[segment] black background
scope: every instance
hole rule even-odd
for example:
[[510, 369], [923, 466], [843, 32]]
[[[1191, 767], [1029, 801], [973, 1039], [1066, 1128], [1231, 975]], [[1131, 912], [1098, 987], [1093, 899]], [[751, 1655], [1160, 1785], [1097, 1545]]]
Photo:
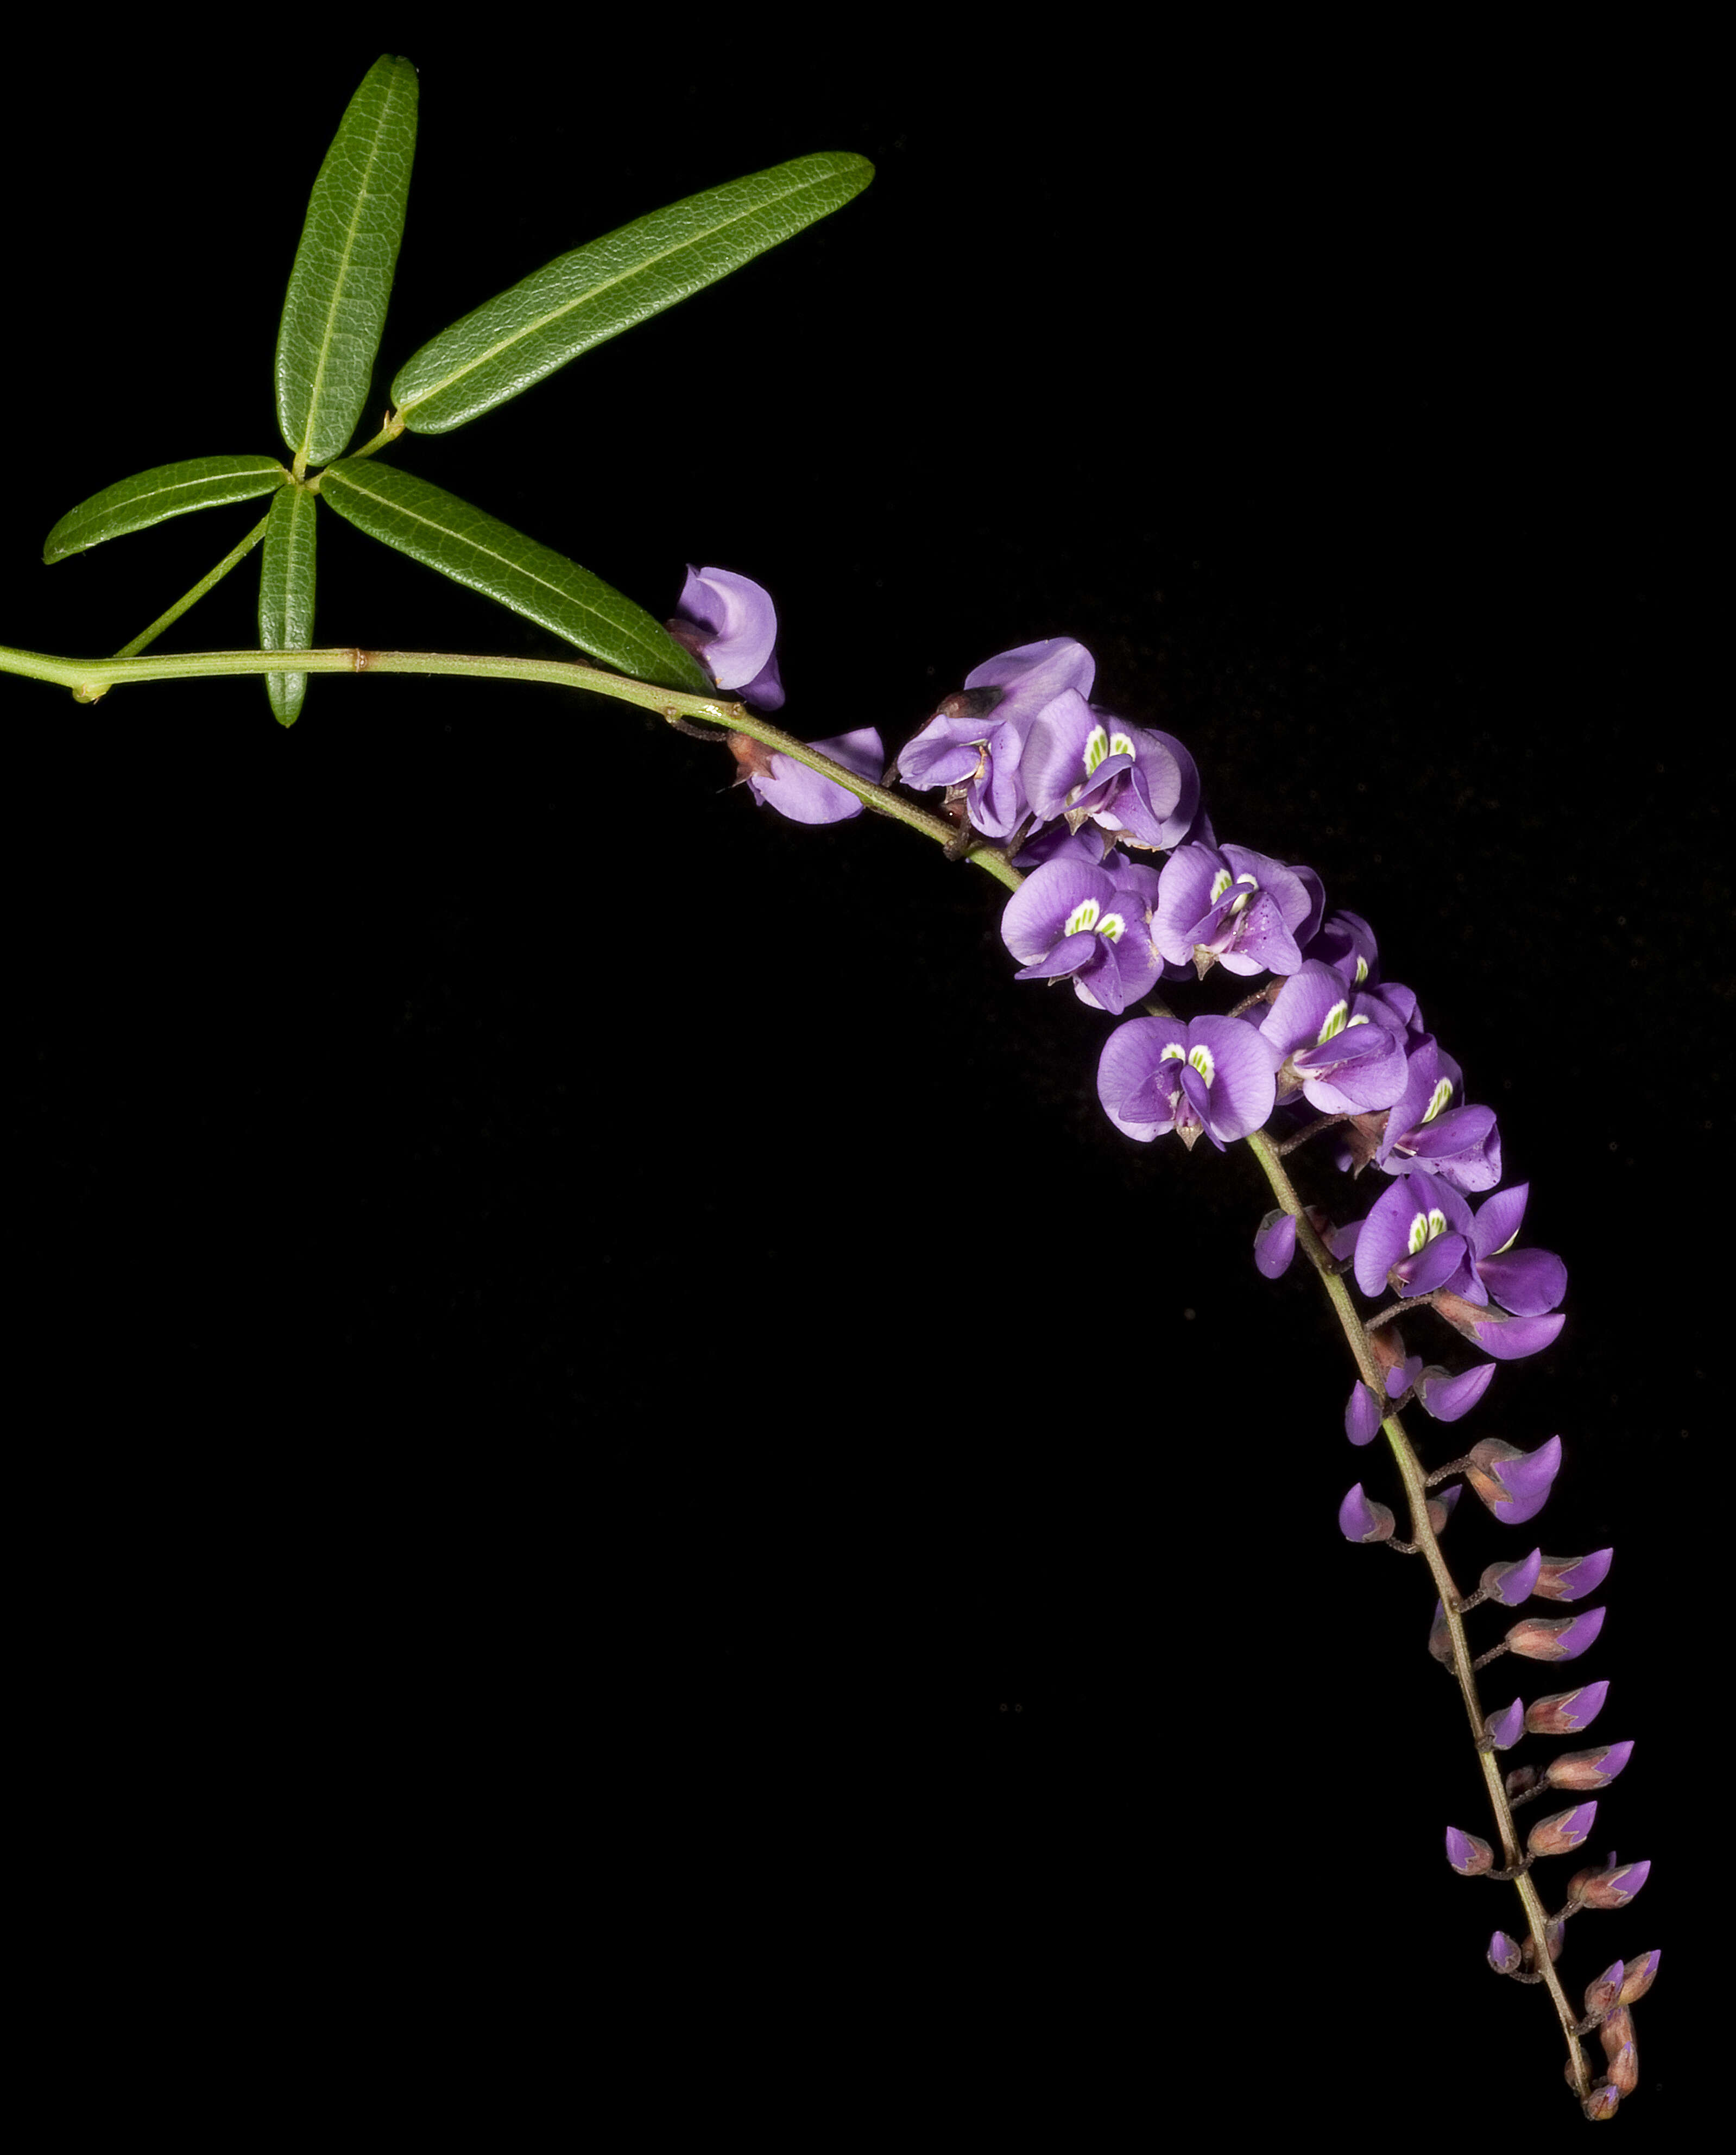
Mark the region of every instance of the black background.
[[[1101, 1016], [1009, 975], [995, 885], [888, 824], [796, 828], [729, 789], [725, 759], [626, 709], [551, 688], [320, 678], [287, 735], [253, 681], [131, 688], [92, 708], [9, 681], [25, 1366], [41, 1371], [17, 1491], [43, 1784], [122, 1918], [99, 1927], [115, 1965], [149, 1970], [165, 1852], [194, 1907], [213, 1964], [249, 1966], [262, 1932], [354, 1877], [325, 1983], [475, 1933], [571, 1958], [621, 1812], [669, 1820], [657, 1869], [692, 1894], [669, 1950], [727, 1989], [740, 1926], [789, 1973], [883, 1960], [904, 2003], [869, 2019], [878, 2057], [950, 2060], [968, 2085], [1013, 2082], [1083, 1998], [1102, 2076], [1333, 2117], [1570, 2125], [1546, 2002], [1480, 1964], [1511, 1903], [1445, 1867], [1441, 1828], [1486, 1823], [1454, 1697], [1424, 1654], [1428, 1582], [1334, 1529], [1350, 1479], [1394, 1493], [1340, 1432], [1349, 1367], [1315, 1288], [1255, 1273], [1252, 1163], [1121, 1139], [1094, 1100]], [[1662, 56], [1611, 50], [1433, 67], [1314, 52], [1041, 54], [980, 70], [838, 43], [801, 74], [673, 24], [654, 58], [424, 40], [417, 177], [376, 391], [443, 324], [562, 251], [664, 201], [817, 147], [863, 151], [879, 176], [845, 212], [469, 427], [392, 453], [667, 613], [689, 561], [746, 571], [777, 599], [788, 725], [814, 738], [871, 723], [894, 745], [991, 653], [1065, 633], [1095, 653], [1098, 699], [1190, 745], [1219, 834], [1317, 868], [1503, 1121], [1508, 1180], [1533, 1183], [1526, 1236], [1567, 1259], [1568, 1328], [1453, 1432], [1418, 1421], [1429, 1458], [1483, 1434], [1566, 1445], [1546, 1548], [1618, 1546], [1607, 1634], [1579, 1670], [1488, 1681], [1490, 1703], [1610, 1675], [1602, 1735], [1641, 1738], [1631, 1774], [1603, 1799], [1599, 1844], [1667, 1856], [1666, 1651], [1681, 1508], [1720, 1416], [1685, 1242], [1729, 1121], [1714, 1069], [1728, 996], [1723, 754], [1687, 652], [1703, 586], [1689, 544], [1702, 416], [1691, 127], [1670, 124]], [[203, 452], [274, 448], [270, 354], [306, 192], [344, 101], [389, 32], [296, 77], [227, 49], [83, 55], [75, 116], [44, 105], [7, 141], [13, 310], [5, 640], [64, 653], [114, 649], [246, 530], [251, 505], [183, 520], [46, 570], [39, 540], [64, 509], [126, 472]], [[548, 637], [322, 518], [319, 641], [540, 653]], [[1568, 1984], [1669, 1937], [1663, 1861], [1637, 1909], [1573, 1927]], [[188, 650], [250, 640], [251, 562], [165, 639]], [[1667, 2117], [1668, 1976], [1641, 2019], [1650, 2128]], [[765, 1835], [744, 1902], [719, 1807], [746, 1800]], [[1449, 1545], [1463, 1583], [1516, 1538], [1467, 1516]], [[955, 2046], [941, 1966], [1001, 2034]], [[894, 1925], [854, 1881], [935, 1881]]]

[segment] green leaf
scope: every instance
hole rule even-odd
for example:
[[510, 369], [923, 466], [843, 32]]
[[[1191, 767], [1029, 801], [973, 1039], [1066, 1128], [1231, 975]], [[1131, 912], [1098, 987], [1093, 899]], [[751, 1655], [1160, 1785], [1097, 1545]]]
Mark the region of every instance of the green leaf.
[[434, 485], [392, 465], [360, 458], [334, 463], [320, 476], [320, 494], [333, 509], [363, 532], [549, 629], [607, 665], [635, 678], [701, 695], [717, 693], [694, 658], [653, 618], [621, 593], [576, 563]]
[[[264, 545], [259, 619], [261, 650], [307, 649], [312, 643], [315, 595], [316, 498], [308, 488], [298, 484], [284, 490], [272, 504]], [[309, 678], [304, 673], [279, 673], [264, 676], [271, 709], [281, 724], [292, 725], [301, 713]]]
[[280, 430], [295, 459], [296, 475], [341, 453], [351, 439], [366, 401], [387, 306], [402, 230], [415, 138], [417, 84], [411, 63], [386, 55], [371, 67], [348, 106], [314, 185], [289, 281], [276, 351], [276, 391]]
[[263, 454], [195, 458], [151, 468], [112, 484], [76, 506], [57, 522], [44, 541], [44, 561], [52, 563], [110, 539], [191, 511], [257, 497], [289, 482], [289, 474], [279, 461]]
[[873, 177], [873, 166], [861, 156], [836, 151], [805, 156], [704, 192], [648, 214], [558, 258], [459, 320], [418, 351], [401, 369], [392, 386], [392, 403], [410, 429], [428, 433], [451, 430], [521, 392], [578, 355], [714, 281], [852, 199]]

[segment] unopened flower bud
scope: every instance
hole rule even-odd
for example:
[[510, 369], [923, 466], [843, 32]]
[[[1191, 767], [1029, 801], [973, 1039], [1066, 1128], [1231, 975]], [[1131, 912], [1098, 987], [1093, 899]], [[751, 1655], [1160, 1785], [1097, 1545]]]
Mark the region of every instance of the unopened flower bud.
[[1564, 1559], [1544, 1556], [1534, 1591], [1539, 1597], [1557, 1601], [1574, 1601], [1597, 1588], [1607, 1574], [1614, 1554], [1611, 1547], [1584, 1557]]
[[1455, 1510], [1464, 1486], [1461, 1483], [1454, 1483], [1426, 1498], [1426, 1509], [1431, 1528], [1437, 1537], [1442, 1533]]
[[1606, 1610], [1601, 1606], [1575, 1617], [1551, 1620], [1533, 1617], [1523, 1619], [1506, 1633], [1506, 1643], [1511, 1651], [1527, 1658], [1551, 1661], [1575, 1658], [1591, 1646], [1600, 1631]]
[[1533, 1734], [1575, 1734], [1590, 1725], [1604, 1704], [1609, 1687], [1607, 1680], [1600, 1680], [1574, 1690], [1539, 1697], [1527, 1709], [1525, 1717], [1527, 1730]]
[[[1615, 2115], [1621, 2100], [1620, 2091], [1608, 2081], [1602, 2081], [1596, 2085], [1585, 2100], [1582, 2106], [1584, 2115], [1592, 2122], [1604, 2122]], [[1576, 2085], [1570, 2064], [1566, 2075], [1570, 2085]]]
[[1521, 1605], [1533, 1592], [1543, 1561], [1540, 1550], [1534, 1549], [1528, 1557], [1509, 1563], [1496, 1563], [1484, 1568], [1480, 1582], [1483, 1591], [1491, 1598], [1509, 1607]]
[[1294, 1253], [1296, 1237], [1296, 1220], [1285, 1211], [1275, 1210], [1266, 1213], [1257, 1232], [1254, 1247], [1256, 1266], [1265, 1277], [1277, 1279], [1288, 1269]]
[[1633, 2093], [1638, 2080], [1637, 2054], [1631, 2019], [1627, 2009], [1619, 2005], [1605, 2016], [1598, 2031], [1607, 2063], [1609, 2083], [1625, 2095]]
[[1428, 1648], [1432, 1656], [1451, 1666], [1453, 1655], [1452, 1635], [1442, 1603], [1436, 1600], [1428, 1641]]
[[1443, 1368], [1431, 1364], [1422, 1370], [1418, 1385], [1418, 1395], [1426, 1411], [1436, 1420], [1449, 1422], [1461, 1419], [1478, 1403], [1494, 1375], [1495, 1364], [1486, 1361], [1454, 1376]]
[[1506, 1774], [1504, 1783], [1506, 1792], [1511, 1799], [1528, 1793], [1539, 1784], [1539, 1770], [1534, 1766], [1526, 1765], [1512, 1769]]
[[1504, 1750], [1516, 1744], [1524, 1732], [1524, 1709], [1522, 1699], [1516, 1697], [1508, 1709], [1486, 1717], [1483, 1730], [1496, 1750]]
[[1593, 1800], [1539, 1820], [1530, 1830], [1526, 1845], [1534, 1856], [1566, 1853], [1579, 1847], [1590, 1833], [1595, 1817], [1596, 1805]]
[[1500, 1439], [1483, 1439], [1471, 1449], [1467, 1476], [1471, 1487], [1497, 1518], [1508, 1523], [1520, 1523], [1534, 1517], [1543, 1507], [1560, 1464], [1560, 1443], [1559, 1436], [1529, 1455]]
[[1563, 1754], [1549, 1764], [1544, 1777], [1550, 1788], [1579, 1790], [1599, 1789], [1608, 1785], [1624, 1768], [1634, 1747], [1631, 1740]]
[[1616, 2004], [1626, 1973], [1624, 1963], [1618, 1960], [1588, 1985], [1584, 1995], [1585, 2013], [1589, 2016], [1603, 2014]]
[[1372, 1390], [1365, 1384], [1359, 1382], [1353, 1388], [1345, 1410], [1344, 1424], [1346, 1436], [1354, 1446], [1366, 1446], [1380, 1433], [1382, 1419], [1382, 1405]]
[[1498, 1972], [1510, 1975], [1518, 1973], [1524, 1963], [1521, 1946], [1501, 1930], [1497, 1930], [1491, 1937], [1487, 1956], [1490, 1964]]
[[1489, 1870], [1493, 1865], [1493, 1851], [1489, 1843], [1477, 1836], [1467, 1834], [1450, 1825], [1446, 1831], [1447, 1859], [1454, 1869], [1467, 1876], [1477, 1876]]
[[[1552, 1963], [1559, 1958], [1564, 1937], [1564, 1922], [1558, 1917], [1547, 1922], [1544, 1933], [1549, 1959]], [[1534, 1940], [1528, 1935], [1523, 1943], [1522, 1950], [1525, 1968], [1528, 1972], [1537, 1973], [1537, 1955]]]
[[1360, 1482], [1348, 1492], [1339, 1507], [1338, 1523], [1345, 1538], [1354, 1543], [1379, 1543], [1393, 1535], [1395, 1523], [1392, 1511], [1383, 1504], [1368, 1499]]
[[1661, 1958], [1661, 1950], [1654, 1949], [1627, 1963], [1618, 2002], [1624, 2005], [1630, 2005], [1645, 1994], [1655, 1982]]
[[1612, 1854], [1609, 1865], [1587, 1874], [1577, 1874], [1570, 1883], [1570, 1899], [1580, 1906], [1599, 1909], [1611, 1909], [1623, 1907], [1638, 1894], [1649, 1877], [1650, 1860], [1618, 1865]]

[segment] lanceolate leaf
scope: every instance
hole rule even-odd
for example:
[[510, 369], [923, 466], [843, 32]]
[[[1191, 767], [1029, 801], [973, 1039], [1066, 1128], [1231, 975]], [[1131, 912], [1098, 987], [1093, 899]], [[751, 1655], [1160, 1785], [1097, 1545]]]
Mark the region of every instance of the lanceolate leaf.
[[290, 475], [279, 461], [263, 454], [194, 458], [151, 468], [114, 484], [74, 508], [58, 521], [44, 541], [44, 561], [51, 563], [112, 538], [191, 511], [256, 497], [288, 483]]
[[[307, 649], [312, 642], [315, 597], [316, 498], [309, 489], [297, 484], [284, 490], [273, 503], [264, 545], [259, 610], [260, 648], [264, 650]], [[273, 713], [285, 727], [293, 724], [301, 713], [308, 678], [304, 673], [264, 676]]]
[[639, 607], [584, 568], [443, 490], [394, 466], [360, 458], [332, 464], [320, 478], [320, 493], [330, 507], [366, 534], [549, 629], [610, 667], [638, 678], [700, 695], [716, 692], [694, 658]]
[[289, 281], [276, 351], [276, 386], [279, 427], [300, 471], [341, 454], [353, 433], [366, 398], [388, 303], [402, 229], [415, 139], [417, 78], [410, 62], [387, 55], [371, 68], [348, 107], [315, 181]]
[[409, 359], [392, 385], [392, 403], [412, 431], [448, 432], [522, 392], [581, 353], [719, 279], [853, 198], [873, 177], [870, 162], [850, 153], [822, 153], [794, 160], [669, 205], [558, 258], [449, 327]]

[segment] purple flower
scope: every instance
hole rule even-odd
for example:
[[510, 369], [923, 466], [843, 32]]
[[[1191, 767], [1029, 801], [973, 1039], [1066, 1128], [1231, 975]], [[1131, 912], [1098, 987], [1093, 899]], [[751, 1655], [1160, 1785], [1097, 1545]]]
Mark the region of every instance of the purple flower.
[[1029, 808], [1042, 821], [1064, 817], [1071, 829], [1090, 817], [1124, 842], [1149, 848], [1175, 847], [1186, 836], [1198, 812], [1200, 790], [1197, 770], [1186, 750], [1170, 735], [1137, 728], [1090, 705], [1078, 689], [1067, 689], [1048, 704], [1031, 724], [1020, 768]]
[[1524, 1709], [1522, 1699], [1516, 1697], [1508, 1708], [1485, 1717], [1484, 1729], [1495, 1749], [1503, 1750], [1513, 1748], [1525, 1732]]
[[1482, 1590], [1492, 1599], [1507, 1606], [1517, 1606], [1532, 1594], [1543, 1561], [1540, 1549], [1534, 1549], [1528, 1557], [1508, 1564], [1497, 1563], [1484, 1569], [1480, 1583]]
[[1359, 1381], [1354, 1387], [1345, 1410], [1344, 1424], [1346, 1435], [1354, 1446], [1366, 1446], [1380, 1433], [1383, 1413], [1382, 1404], [1367, 1384]]
[[1283, 1276], [1293, 1257], [1296, 1243], [1297, 1223], [1294, 1216], [1276, 1209], [1265, 1215], [1255, 1238], [1255, 1261], [1258, 1270], [1270, 1280]]
[[1338, 1513], [1339, 1526], [1345, 1538], [1354, 1543], [1376, 1543], [1391, 1537], [1395, 1528], [1395, 1517], [1390, 1507], [1366, 1497], [1362, 1484], [1354, 1485], [1342, 1501]]
[[1417, 1393], [1426, 1411], [1436, 1420], [1450, 1422], [1463, 1417], [1481, 1399], [1495, 1374], [1493, 1362], [1478, 1364], [1456, 1376], [1432, 1364], [1424, 1371]]
[[1028, 811], [1020, 768], [1029, 729], [1050, 704], [1068, 690], [1088, 698], [1094, 676], [1094, 659], [1072, 638], [1057, 637], [1017, 648], [985, 662], [967, 675], [964, 690], [944, 699], [935, 714], [899, 755], [899, 773], [912, 786], [945, 786], [949, 798], [965, 798], [970, 823], [988, 837], [1007, 837]]
[[747, 576], [714, 566], [695, 570], [690, 564], [679, 604], [679, 617], [667, 624], [670, 633], [704, 666], [719, 688], [767, 712], [779, 709], [786, 700], [774, 653], [776, 633], [776, 611], [768, 592]]
[[[848, 820], [863, 812], [863, 800], [840, 785], [781, 751], [770, 750], [747, 735], [731, 733], [727, 741], [740, 767], [737, 782], [745, 782], [757, 804], [771, 806], [789, 819], [812, 826]], [[884, 752], [878, 730], [869, 728], [809, 744], [813, 749], [865, 779], [878, 782], [883, 767]]]
[[[1565, 1321], [1564, 1313], [1533, 1317], [1515, 1317], [1494, 1304], [1482, 1308], [1449, 1289], [1436, 1292], [1433, 1303], [1436, 1311], [1464, 1336], [1499, 1361], [1518, 1359], [1542, 1350], [1554, 1342]], [[1436, 1184], [1443, 1199], [1454, 1192]]]
[[1344, 976], [1324, 962], [1310, 959], [1283, 981], [1259, 1028], [1283, 1058], [1277, 1077], [1280, 1103], [1294, 1098], [1298, 1090], [1317, 1112], [1351, 1114], [1390, 1106], [1403, 1088], [1408, 1071], [1401, 1037], [1371, 1014], [1370, 999], [1356, 993]]
[[1325, 962], [1359, 987], [1379, 980], [1377, 945], [1370, 924], [1358, 914], [1339, 909], [1326, 919], [1315, 935], [1306, 944], [1305, 957]]
[[1581, 1558], [1562, 1559], [1546, 1556], [1534, 1590], [1539, 1597], [1558, 1601], [1571, 1602], [1595, 1589], [1607, 1575], [1613, 1556], [1613, 1548], [1606, 1548]]
[[1487, 1292], [1473, 1292], [1462, 1287], [1467, 1299], [1480, 1302], [1490, 1296], [1512, 1314], [1522, 1317], [1536, 1316], [1556, 1309], [1565, 1294], [1567, 1276], [1564, 1263], [1554, 1253], [1541, 1250], [1512, 1251], [1520, 1229], [1529, 1194], [1529, 1184], [1493, 1193], [1476, 1211], [1469, 1237], [1468, 1269], [1471, 1277]]
[[1144, 1142], [1175, 1129], [1191, 1150], [1202, 1129], [1218, 1149], [1263, 1126], [1272, 1112], [1275, 1091], [1272, 1052], [1255, 1028], [1237, 1018], [1204, 1016], [1185, 1022], [1175, 1018], [1139, 1017], [1124, 1022], [1109, 1037], [1100, 1057], [1098, 1078], [1098, 1097], [1111, 1120], [1126, 1134]]
[[1312, 869], [1288, 866], [1247, 847], [1193, 843], [1175, 850], [1161, 872], [1159, 903], [1154, 917], [1153, 937], [1162, 955], [1174, 964], [1192, 964], [1201, 978], [1215, 962], [1239, 975], [1295, 973], [1303, 963], [1298, 941], [1309, 939], [1324, 912], [1324, 891]]
[[1080, 1000], [1117, 1016], [1150, 990], [1159, 975], [1160, 960], [1150, 940], [1149, 922], [1159, 880], [1155, 870], [1128, 863], [1116, 852], [1114, 867], [1095, 867], [1078, 860], [1053, 859], [1034, 870], [1010, 898], [1001, 921], [1003, 941], [1022, 964], [1017, 979], [1072, 979]]
[[1390, 1282], [1401, 1296], [1433, 1291], [1457, 1274], [1467, 1247], [1472, 1217], [1469, 1206], [1452, 1186], [1438, 1186], [1434, 1180], [1408, 1178], [1395, 1182], [1372, 1206], [1355, 1243], [1354, 1272], [1364, 1294], [1380, 1295]]
[[1416, 1169], [1440, 1177], [1461, 1191], [1492, 1190], [1500, 1180], [1500, 1145], [1493, 1111], [1485, 1108], [1450, 1104], [1462, 1088], [1459, 1067], [1441, 1052], [1432, 1036], [1424, 1034], [1408, 1041], [1406, 1083], [1390, 1109], [1375, 1158], [1389, 1174], [1402, 1175]]
[[1467, 1456], [1467, 1481], [1495, 1517], [1507, 1523], [1523, 1523], [1542, 1509], [1560, 1464], [1560, 1440], [1556, 1436], [1529, 1455], [1500, 1439], [1481, 1439]]
[[1487, 1956], [1490, 1963], [1498, 1972], [1512, 1975], [1518, 1973], [1523, 1964], [1523, 1953], [1520, 1945], [1502, 1931], [1497, 1930], [1491, 1937]]

